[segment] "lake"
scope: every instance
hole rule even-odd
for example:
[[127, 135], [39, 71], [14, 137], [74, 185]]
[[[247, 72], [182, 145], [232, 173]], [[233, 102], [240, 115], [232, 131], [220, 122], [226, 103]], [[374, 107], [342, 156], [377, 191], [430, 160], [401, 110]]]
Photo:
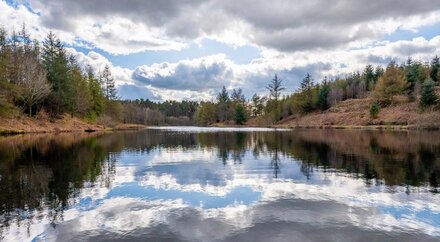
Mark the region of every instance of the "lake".
[[431, 131], [306, 130], [241, 129], [233, 128], [162, 127], [135, 131], [92, 133], [33, 134], [0, 138], [0, 237], [2, 241], [119, 241], [123, 240], [162, 241], [440, 241], [440, 133]]

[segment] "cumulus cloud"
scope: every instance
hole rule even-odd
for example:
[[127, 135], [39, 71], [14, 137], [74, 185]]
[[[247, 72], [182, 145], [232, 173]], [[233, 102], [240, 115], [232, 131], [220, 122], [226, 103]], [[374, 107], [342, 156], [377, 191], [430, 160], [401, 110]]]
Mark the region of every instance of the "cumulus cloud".
[[29, 5], [16, 4], [12, 6], [0, 1], [0, 21], [10, 31], [18, 29], [23, 22], [27, 24], [33, 37], [41, 40], [51, 28], [66, 43], [74, 47], [97, 48], [114, 55], [127, 55], [138, 52], [164, 50], [180, 50], [205, 38], [209, 38], [232, 45], [251, 45], [257, 47], [261, 56], [246, 64], [237, 64], [223, 53], [200, 58], [144, 65], [131, 69], [113, 65], [109, 60], [94, 50], [86, 54], [68, 49], [82, 63], [101, 71], [106, 64], [110, 65], [122, 98], [149, 98], [155, 100], [174, 99], [211, 100], [222, 86], [244, 89], [247, 98], [254, 93], [267, 94], [265, 87], [275, 73], [285, 81], [286, 93], [296, 90], [300, 81], [308, 71], [318, 82], [325, 76], [333, 77], [362, 69], [367, 63], [384, 65], [394, 58], [401, 63], [409, 56], [426, 61], [440, 51], [440, 36], [429, 39], [421, 37], [410, 40], [383, 41], [381, 37], [399, 30], [417, 32], [420, 27], [440, 23], [440, 2], [435, 0], [409, 1], [403, 2], [395, 0], [372, 3], [366, 0], [349, 1], [345, 0], [330, 1], [320, 0], [311, 2], [301, 1], [276, 0], [268, 2], [217, 0], [202, 1], [198, 0], [187, 0], [145, 1], [135, 0], [123, 1], [80, 1], [31, 0]]
[[134, 79], [147, 84], [151, 85], [155, 87], [172, 89], [177, 90], [183, 90], [187, 89], [196, 90], [219, 89], [224, 85], [228, 86], [228, 79], [231, 79], [233, 75], [232, 62], [226, 59], [224, 55], [219, 55], [191, 60], [184, 60], [177, 63], [168, 63], [154, 64], [150, 66], [141, 66], [136, 69], [133, 74]]
[[415, 30], [417, 27], [438, 22], [440, 14], [440, 2], [435, 0], [409, 1], [404, 2], [396, 0], [378, 2], [373, 4], [367, 0], [350, 1], [346, 0], [331, 1], [320, 0], [311, 2], [301, 1], [276, 0], [267, 2], [219, 0], [202, 1], [198, 0], [190, 0], [142, 1], [138, 0], [120, 1], [85, 1], [31, 0], [32, 7], [41, 14], [41, 24], [46, 27], [74, 33], [81, 38], [95, 44], [96, 46], [112, 53], [130, 53], [146, 50], [169, 49], [178, 49], [184, 46], [183, 42], [205, 37], [211, 37], [223, 42], [241, 44], [245, 43], [259, 46], [263, 48], [271, 48], [281, 51], [295, 51], [307, 49], [322, 49], [355, 43], [364, 40], [371, 40], [399, 29]]

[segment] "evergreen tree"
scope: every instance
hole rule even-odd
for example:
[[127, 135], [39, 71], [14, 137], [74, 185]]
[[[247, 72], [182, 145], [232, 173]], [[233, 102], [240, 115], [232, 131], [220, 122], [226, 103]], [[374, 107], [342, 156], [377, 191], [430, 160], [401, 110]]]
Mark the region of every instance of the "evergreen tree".
[[232, 119], [232, 116], [230, 108], [230, 103], [231, 101], [228, 93], [224, 85], [222, 89], [222, 90], [217, 96], [217, 101], [218, 103], [216, 107], [217, 111], [217, 117], [218, 121], [223, 122], [227, 120]]
[[245, 109], [242, 104], [238, 104], [235, 109], [235, 120], [236, 124], [240, 125], [244, 124], [247, 120], [246, 112]]
[[408, 59], [405, 68], [405, 79], [407, 83], [406, 91], [407, 95], [412, 96], [415, 89], [416, 84], [418, 83], [421, 77], [421, 64], [417, 62], [413, 62], [409, 57]]
[[315, 88], [314, 83], [312, 77], [309, 73], [307, 73], [305, 78], [303, 78], [302, 82], [301, 82], [299, 91], [300, 91], [302, 100], [298, 100], [302, 103], [300, 105], [301, 111], [306, 113], [312, 111], [314, 108], [315, 93], [313, 89]]
[[74, 93], [72, 81], [69, 77], [69, 72], [68, 59], [60, 40], [59, 40], [51, 31], [43, 42], [42, 59], [44, 65], [46, 66], [47, 78], [52, 87], [52, 91], [47, 101], [46, 105], [50, 110], [52, 114], [57, 115], [66, 112], [72, 112], [74, 108]]
[[365, 81], [365, 85], [366, 91], [372, 91], [374, 87], [375, 81], [375, 76], [374, 69], [372, 65], [367, 65], [364, 71], [363, 76]]
[[282, 80], [275, 74], [274, 78], [272, 80], [268, 86], [266, 87], [269, 91], [270, 93], [270, 97], [276, 102], [278, 102], [281, 95], [281, 91], [285, 90], [284, 86], [283, 88], [282, 85]]
[[225, 85], [224, 87], [223, 85], [222, 90], [217, 96], [217, 102], [220, 103], [229, 103], [230, 101], [229, 95], [227, 91]]
[[322, 84], [318, 92], [317, 103], [317, 107], [322, 111], [323, 111], [329, 108], [330, 106], [328, 102], [328, 96], [330, 92], [330, 86], [327, 80], [328, 79], [325, 79]]
[[433, 82], [438, 83], [440, 80], [439, 81], [440, 75], [440, 58], [437, 56], [435, 56], [431, 62], [430, 73], [430, 77]]
[[264, 110], [264, 105], [265, 99], [266, 98], [258, 96], [256, 93], [252, 96], [252, 116], [256, 117], [262, 115]]
[[422, 109], [424, 109], [437, 103], [438, 99], [438, 98], [436, 95], [434, 87], [435, 85], [433, 81], [429, 79], [425, 81], [422, 86], [422, 90], [419, 104]]
[[88, 67], [87, 72], [88, 89], [90, 90], [91, 98], [91, 114], [93, 118], [94, 118], [101, 115], [104, 111], [105, 103], [105, 97], [100, 86], [99, 80], [96, 78], [91, 67]]
[[102, 71], [101, 79], [101, 83], [104, 93], [105, 96], [107, 100], [116, 100], [117, 98], [117, 91], [116, 91], [114, 78], [112, 76], [110, 69], [108, 65], [106, 65], [103, 72]]
[[233, 89], [233, 91], [231, 95], [232, 102], [235, 104], [240, 103], [242, 104], [246, 102], [246, 100], [241, 88], [237, 88], [239, 89]]

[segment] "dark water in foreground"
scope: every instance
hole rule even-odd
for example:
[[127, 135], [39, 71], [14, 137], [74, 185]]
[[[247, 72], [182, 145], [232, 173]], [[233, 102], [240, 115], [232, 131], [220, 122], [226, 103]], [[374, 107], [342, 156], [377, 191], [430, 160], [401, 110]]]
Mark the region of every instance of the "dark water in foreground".
[[397, 132], [330, 130], [275, 131], [267, 130], [229, 130], [177, 128], [173, 130], [158, 129], [100, 134], [29, 135], [0, 138], [0, 241], [102, 241], [121, 240], [192, 241], [440, 241], [440, 132]]

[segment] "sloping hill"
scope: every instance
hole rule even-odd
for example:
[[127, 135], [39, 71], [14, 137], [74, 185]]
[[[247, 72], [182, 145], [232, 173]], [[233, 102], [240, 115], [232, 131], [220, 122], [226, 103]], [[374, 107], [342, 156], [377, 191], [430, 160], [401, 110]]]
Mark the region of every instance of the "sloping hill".
[[379, 127], [392, 126], [396, 128], [440, 128], [440, 111], [428, 111], [422, 112], [418, 109], [417, 102], [409, 102], [402, 99], [397, 101], [396, 104], [381, 109], [379, 113], [378, 118], [374, 119], [370, 117], [369, 111], [371, 100], [369, 97], [364, 99], [352, 99], [343, 101], [323, 112], [315, 112], [304, 115], [293, 115], [280, 121], [276, 126], [285, 127], [333, 127], [333, 128], [350, 126], [353, 127], [360, 126]]

